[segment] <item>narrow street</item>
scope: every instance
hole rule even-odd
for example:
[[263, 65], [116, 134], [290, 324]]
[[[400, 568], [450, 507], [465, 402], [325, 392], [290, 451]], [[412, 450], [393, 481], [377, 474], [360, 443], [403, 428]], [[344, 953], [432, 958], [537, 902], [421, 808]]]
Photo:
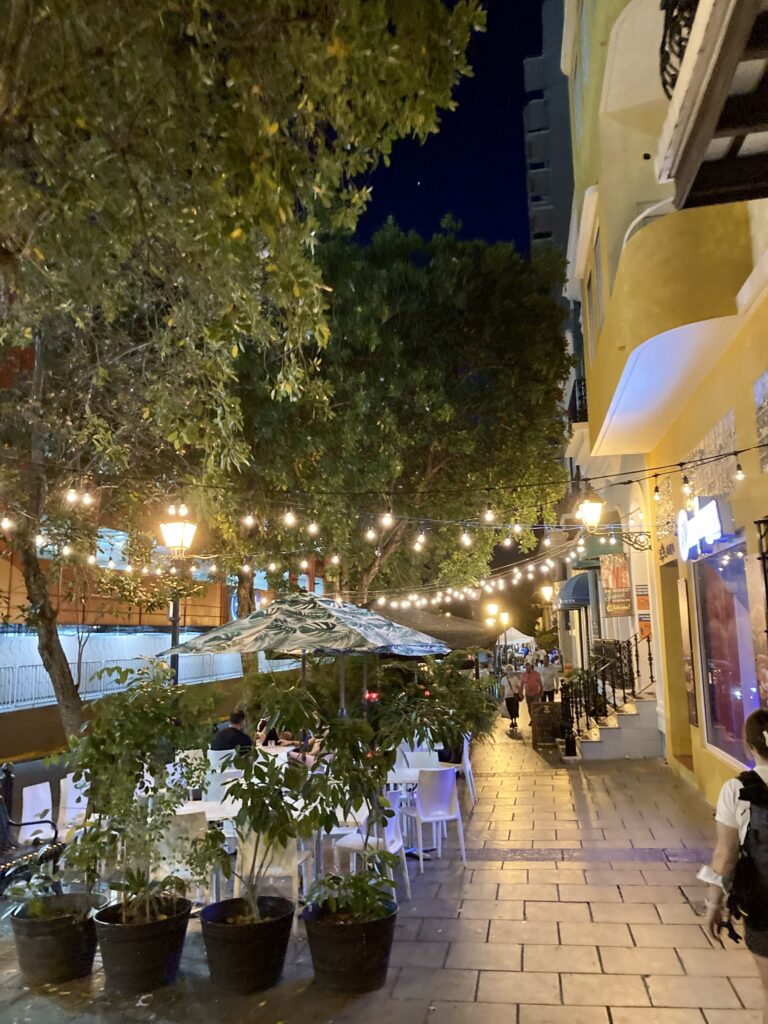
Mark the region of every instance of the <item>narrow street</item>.
[[6, 921], [2, 932], [0, 1018], [4, 1024], [48, 1022], [149, 1022], [257, 1021], [272, 1024], [368, 1021], [404, 1024], [473, 1024], [759, 1024], [761, 992], [751, 955], [733, 945], [717, 948], [701, 928], [701, 889], [694, 876], [713, 839], [712, 813], [701, 798], [658, 762], [606, 763], [571, 769], [552, 764], [531, 749], [526, 726], [520, 739], [509, 738], [501, 722], [494, 742], [475, 750], [474, 760], [479, 801], [472, 815], [465, 814], [469, 863], [465, 871], [458, 857], [453, 829], [444, 859], [428, 863], [420, 878], [412, 861], [413, 901], [401, 901], [397, 936], [386, 990], [363, 998], [324, 995], [313, 986], [306, 944], [296, 942], [283, 982], [275, 989], [247, 999], [216, 992], [208, 980], [197, 924], [191, 927], [183, 959], [183, 977], [175, 987], [131, 1001], [105, 994], [99, 964], [92, 980], [69, 984], [60, 990], [33, 994], [21, 987]]

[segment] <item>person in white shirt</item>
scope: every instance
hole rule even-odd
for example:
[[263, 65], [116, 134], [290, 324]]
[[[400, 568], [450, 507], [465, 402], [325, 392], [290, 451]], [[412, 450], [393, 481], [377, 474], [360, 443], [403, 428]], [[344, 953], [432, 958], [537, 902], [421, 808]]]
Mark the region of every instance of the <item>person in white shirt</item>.
[[540, 662], [539, 671], [542, 682], [542, 701], [547, 702], [554, 702], [558, 679], [558, 673], [556, 667], [545, 659]]
[[[750, 790], [759, 798], [751, 803], [743, 798], [747, 791], [747, 780], [740, 778], [729, 779], [723, 786], [718, 799], [715, 817], [717, 825], [717, 841], [711, 864], [701, 869], [698, 875], [699, 879], [708, 883], [706, 903], [706, 928], [714, 938], [719, 939], [721, 930], [726, 924], [726, 888], [730, 882], [749, 829], [752, 805], [756, 806], [764, 814], [768, 792], [761, 794], [761, 782], [768, 787], [768, 711], [760, 708], [747, 718], [744, 728], [745, 754], [756, 764], [750, 783]], [[745, 943], [755, 958], [762, 983], [764, 1000], [763, 1021], [768, 1024], [768, 930], [754, 928], [754, 915], [750, 914], [749, 918], [745, 917]], [[763, 833], [751, 831], [747, 844], [748, 851], [752, 841], [762, 845]], [[764, 857], [762, 849], [759, 860], [763, 861]]]

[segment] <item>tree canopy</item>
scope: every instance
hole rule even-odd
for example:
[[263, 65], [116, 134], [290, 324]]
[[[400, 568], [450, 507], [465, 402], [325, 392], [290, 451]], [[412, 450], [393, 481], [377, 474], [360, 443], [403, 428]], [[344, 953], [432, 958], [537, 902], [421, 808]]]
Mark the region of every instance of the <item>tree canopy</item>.
[[[452, 89], [469, 70], [465, 55], [471, 33], [484, 25], [477, 0], [446, 5], [439, 0], [333, 0], [138, 0], [130, 4], [98, 4], [88, 0], [3, 0], [0, 63], [0, 265], [3, 300], [0, 339], [6, 387], [0, 391], [0, 434], [4, 507], [16, 524], [11, 539], [19, 551], [42, 655], [70, 733], [80, 722], [79, 701], [56, 634], [45, 567], [32, 540], [42, 527], [84, 556], [100, 522], [138, 529], [147, 506], [182, 480], [249, 467], [250, 459], [237, 386], [240, 362], [247, 356], [271, 398], [316, 392], [315, 369], [330, 334], [325, 308], [329, 293], [314, 253], [319, 234], [353, 227], [369, 196], [362, 174], [389, 156], [394, 139], [409, 135], [423, 139], [438, 127], [440, 109], [453, 107]], [[98, 491], [98, 503], [85, 510], [66, 505], [65, 494], [73, 484]]]

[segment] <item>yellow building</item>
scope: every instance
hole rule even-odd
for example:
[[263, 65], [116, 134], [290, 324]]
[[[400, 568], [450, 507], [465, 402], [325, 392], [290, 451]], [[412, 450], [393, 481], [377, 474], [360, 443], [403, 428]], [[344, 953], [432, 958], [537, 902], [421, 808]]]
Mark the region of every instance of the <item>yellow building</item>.
[[[768, 18], [760, 3], [711, 0], [660, 6], [658, 0], [567, 0], [562, 65], [569, 79], [574, 160], [575, 195], [569, 251], [569, 295], [581, 306], [589, 422], [575, 431], [570, 453], [588, 477], [612, 474], [605, 497], [624, 515], [641, 516], [650, 527], [654, 545], [646, 563], [650, 579], [650, 616], [658, 659], [659, 705], [669, 762], [714, 801], [721, 783], [745, 765], [740, 736], [744, 717], [761, 704], [768, 708], [768, 659], [766, 655], [766, 575], [768, 560], [768, 199]], [[638, 480], [630, 489], [618, 479]]]

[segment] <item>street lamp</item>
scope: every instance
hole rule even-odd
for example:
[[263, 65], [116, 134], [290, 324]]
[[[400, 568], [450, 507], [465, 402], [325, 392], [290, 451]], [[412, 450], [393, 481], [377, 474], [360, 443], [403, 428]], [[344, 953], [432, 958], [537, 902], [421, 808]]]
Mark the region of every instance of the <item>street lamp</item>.
[[554, 593], [554, 586], [547, 584], [540, 587], [540, 592], [545, 602], [548, 603], [552, 600]]
[[588, 487], [585, 493], [580, 497], [576, 512], [576, 518], [582, 522], [588, 531], [592, 532], [599, 526], [605, 502], [599, 497], [593, 489]]
[[[169, 548], [173, 559], [177, 559], [183, 557], [192, 545], [196, 531], [198, 525], [189, 517], [187, 507], [182, 505], [178, 511], [175, 506], [169, 506], [168, 511], [168, 518], [159, 525], [164, 545]], [[180, 598], [176, 590], [170, 607], [171, 639], [171, 647], [177, 647], [180, 637]], [[179, 675], [179, 658], [178, 653], [170, 656], [170, 665], [174, 684], [178, 683]]]

